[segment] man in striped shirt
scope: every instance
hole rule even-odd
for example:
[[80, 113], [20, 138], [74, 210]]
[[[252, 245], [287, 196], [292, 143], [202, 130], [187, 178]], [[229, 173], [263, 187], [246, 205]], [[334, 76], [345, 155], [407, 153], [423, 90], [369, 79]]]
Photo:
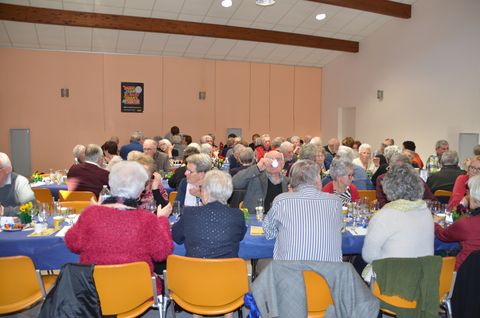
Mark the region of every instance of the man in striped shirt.
[[342, 206], [340, 199], [333, 195], [321, 192], [321, 181], [319, 168], [317, 164], [310, 160], [300, 160], [293, 165], [291, 171], [291, 184], [293, 192], [279, 194], [274, 200], [271, 208], [265, 218], [263, 225], [267, 240], [276, 238], [273, 259], [278, 260], [303, 260], [337, 262], [342, 262], [342, 240], [341, 231], [343, 223]]

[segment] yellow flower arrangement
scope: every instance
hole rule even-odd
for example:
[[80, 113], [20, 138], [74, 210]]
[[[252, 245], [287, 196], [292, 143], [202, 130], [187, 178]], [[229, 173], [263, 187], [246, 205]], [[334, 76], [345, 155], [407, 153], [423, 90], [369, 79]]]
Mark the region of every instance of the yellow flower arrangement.
[[24, 204], [22, 204], [19, 208], [20, 212], [18, 213], [21, 223], [26, 224], [31, 222], [32, 221], [31, 216], [30, 214], [33, 209], [33, 205], [32, 202], [28, 202]]
[[31, 181], [34, 182], [41, 182], [43, 179], [43, 177], [41, 173], [37, 171], [33, 173], [31, 177]]

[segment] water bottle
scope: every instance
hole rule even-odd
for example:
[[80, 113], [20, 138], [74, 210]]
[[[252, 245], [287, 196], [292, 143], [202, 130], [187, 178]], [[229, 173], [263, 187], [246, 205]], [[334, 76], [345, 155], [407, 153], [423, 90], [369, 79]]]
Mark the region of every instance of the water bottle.
[[103, 203], [104, 200], [110, 197], [111, 197], [111, 193], [107, 185], [103, 185], [103, 187], [100, 193], [99, 194], [99, 203]]
[[228, 158], [225, 158], [225, 160], [221, 169], [221, 170], [226, 171], [228, 172], [230, 168], [230, 166]]

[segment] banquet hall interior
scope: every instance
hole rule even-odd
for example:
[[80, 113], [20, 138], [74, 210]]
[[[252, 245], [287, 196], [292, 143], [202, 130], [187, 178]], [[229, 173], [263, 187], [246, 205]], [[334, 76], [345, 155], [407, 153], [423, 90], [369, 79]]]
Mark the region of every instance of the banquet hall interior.
[[[418, 155], [424, 160], [434, 152], [437, 140], [448, 140], [450, 150], [457, 150], [461, 162], [472, 154], [472, 148], [464, 144], [466, 138], [479, 145], [480, 62], [479, 58], [480, 0], [378, 0], [366, 1], [344, 0], [277, 0], [267, 7], [250, 0], [0, 0], [0, 151], [9, 155], [14, 167], [17, 158], [20, 172], [28, 178], [34, 173], [68, 168], [73, 164], [72, 149], [77, 144], [102, 144], [112, 136], [118, 136], [121, 145], [128, 144], [132, 132], [139, 130], [146, 136], [164, 136], [176, 125], [198, 143], [201, 136], [211, 133], [217, 138], [214, 142], [226, 144], [228, 132], [235, 131], [250, 143], [253, 133], [275, 136], [320, 136], [324, 146], [332, 138], [342, 139], [351, 136], [371, 145], [375, 151], [386, 138], [393, 138], [399, 146], [405, 140], [415, 140]], [[128, 83], [142, 86], [142, 108], [128, 111], [122, 100], [122, 89]], [[36, 317], [37, 308], [6, 317]], [[159, 313], [151, 309], [143, 317], [153, 317]], [[178, 317], [190, 316], [183, 312]]]

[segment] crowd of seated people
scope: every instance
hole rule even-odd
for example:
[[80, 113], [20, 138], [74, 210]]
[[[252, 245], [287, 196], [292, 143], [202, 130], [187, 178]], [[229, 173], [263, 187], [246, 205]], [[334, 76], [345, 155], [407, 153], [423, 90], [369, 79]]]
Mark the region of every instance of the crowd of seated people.
[[[172, 251], [172, 239], [179, 244], [185, 244], [187, 256], [206, 258], [238, 257], [239, 242], [244, 238], [246, 228], [243, 214], [236, 206], [228, 207], [227, 201], [235, 190], [244, 191], [243, 206], [252, 214], [261, 201], [266, 214], [263, 224], [266, 239], [276, 239], [273, 259], [288, 260], [342, 261], [341, 244], [341, 231], [343, 224], [342, 207], [360, 199], [359, 190], [374, 190], [381, 209], [370, 221], [362, 252], [363, 260], [367, 263], [383, 258], [433, 255], [434, 234], [443, 241], [461, 241], [461, 249], [457, 259], [457, 269], [470, 253], [480, 249], [479, 239], [480, 225], [476, 220], [480, 204], [480, 156], [472, 156], [465, 171], [460, 168], [458, 154], [449, 148], [448, 142], [440, 139], [435, 145], [435, 153], [424, 160], [428, 178], [423, 181], [418, 170], [423, 165], [413, 141], [404, 141], [402, 150], [388, 137], [375, 152], [369, 144], [345, 138], [341, 145], [337, 138], [331, 138], [325, 146], [319, 137], [272, 137], [268, 134], [255, 134], [251, 145], [237, 136], [230, 136], [225, 146], [216, 147], [212, 135], [201, 136], [199, 144], [191, 143], [182, 148], [183, 162], [172, 169], [173, 147], [167, 138], [156, 141], [137, 131], [132, 134], [130, 143], [119, 148], [117, 142], [109, 140], [100, 147], [94, 144], [74, 146], [75, 163], [70, 167], [67, 177], [68, 189], [91, 191], [98, 195], [104, 184], [109, 186], [113, 195], [108, 200], [88, 207], [65, 237], [66, 244], [74, 252], [80, 254], [81, 263], [114, 264], [144, 259], [153, 269], [154, 263], [163, 261]], [[11, 215], [10, 209], [33, 199], [29, 185], [21, 186], [23, 177], [12, 172], [8, 157], [0, 152], [0, 214]], [[436, 224], [425, 202], [438, 200], [433, 193], [437, 190], [452, 191], [448, 208], [464, 207], [472, 212], [447, 228]], [[167, 219], [172, 209], [161, 178], [172, 171], [168, 184], [171, 190], [177, 191], [176, 201], [183, 207], [183, 215], [170, 231]], [[171, 138], [185, 138], [174, 128]], [[219, 165], [220, 157], [225, 164]], [[218, 170], [228, 170], [229, 174]]]

